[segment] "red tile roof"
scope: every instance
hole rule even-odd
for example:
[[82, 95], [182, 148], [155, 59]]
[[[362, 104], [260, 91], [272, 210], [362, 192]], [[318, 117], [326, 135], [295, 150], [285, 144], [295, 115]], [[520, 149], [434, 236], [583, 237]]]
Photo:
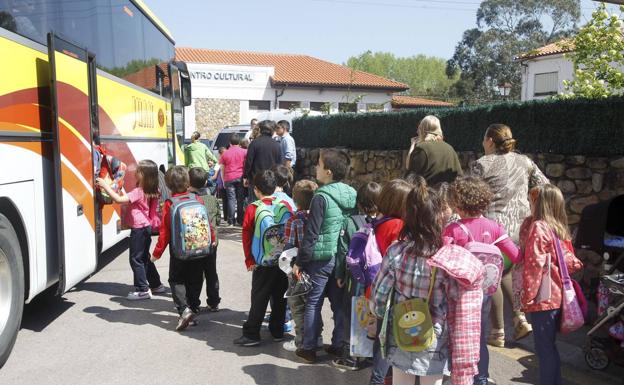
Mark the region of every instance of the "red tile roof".
[[426, 107], [450, 107], [454, 104], [445, 102], [426, 99], [409, 96], [401, 95], [394, 95], [392, 98], [392, 107], [397, 108], [403, 108]]
[[515, 58], [517, 60], [527, 60], [535, 58], [570, 52], [574, 50], [574, 46], [572, 41], [566, 39], [558, 41], [525, 53], [521, 54]]
[[387, 90], [395, 92], [409, 89], [408, 85], [365, 72], [360, 71], [305, 55], [248, 52], [187, 48], [176, 48], [176, 59], [187, 62], [199, 63], [270, 66], [275, 67], [275, 74], [272, 79], [273, 85], [286, 85], [310, 87], [328, 87]]

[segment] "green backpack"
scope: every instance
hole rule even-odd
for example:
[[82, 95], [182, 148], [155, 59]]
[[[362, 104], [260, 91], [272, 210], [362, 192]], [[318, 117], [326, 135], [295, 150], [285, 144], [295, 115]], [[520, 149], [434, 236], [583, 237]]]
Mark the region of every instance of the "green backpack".
[[393, 332], [396, 344], [401, 350], [411, 352], [420, 352], [426, 350], [434, 343], [435, 337], [429, 306], [429, 302], [431, 297], [434, 285], [437, 270], [434, 266], [432, 272], [427, 299], [419, 298], [414, 298], [396, 303], [393, 307]]

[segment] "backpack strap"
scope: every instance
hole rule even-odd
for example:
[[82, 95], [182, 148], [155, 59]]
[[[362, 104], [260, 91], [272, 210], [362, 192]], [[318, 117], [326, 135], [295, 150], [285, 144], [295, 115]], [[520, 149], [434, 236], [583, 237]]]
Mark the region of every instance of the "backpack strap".
[[504, 234], [502, 235], [493, 242], [492, 245], [495, 245], [504, 240], [508, 238], [509, 238], [508, 234]]
[[474, 242], [474, 239], [468, 228], [460, 221], [456, 222], [461, 229], [468, 235], [470, 241], [473, 242]]
[[437, 273], [437, 267], [432, 267], [431, 279], [430, 282], [428, 294], [427, 299], [427, 304], [430, 301]]

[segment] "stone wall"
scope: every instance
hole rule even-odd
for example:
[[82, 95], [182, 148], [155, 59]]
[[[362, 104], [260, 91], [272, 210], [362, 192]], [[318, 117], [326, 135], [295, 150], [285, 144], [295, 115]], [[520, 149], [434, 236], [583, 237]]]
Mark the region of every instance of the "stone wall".
[[195, 111], [195, 117], [197, 130], [206, 138], [214, 138], [220, 129], [226, 126], [239, 124], [240, 116], [240, 101], [236, 100], [216, 99], [194, 99]]
[[[585, 206], [607, 200], [624, 193], [624, 157], [590, 157], [582, 155], [568, 156], [553, 154], [526, 154], [532, 158], [549, 179], [561, 189], [566, 198], [570, 225], [576, 225], [580, 219], [580, 213]], [[382, 182], [401, 177], [403, 173], [407, 151], [364, 151], [348, 150], [351, 160], [351, 172], [347, 181], [354, 186], [358, 186], [365, 182], [371, 181]], [[315, 167], [318, 161], [319, 149], [298, 149], [297, 178], [309, 178], [315, 176]], [[464, 170], [468, 170], [468, 165], [483, 154], [473, 152], [463, 152], [458, 154]]]

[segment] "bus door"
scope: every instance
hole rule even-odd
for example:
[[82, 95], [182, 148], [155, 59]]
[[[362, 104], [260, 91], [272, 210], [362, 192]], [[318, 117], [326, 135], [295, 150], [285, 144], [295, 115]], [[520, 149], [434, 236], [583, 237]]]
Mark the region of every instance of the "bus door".
[[97, 101], [93, 87], [96, 77], [94, 55], [51, 33], [48, 36], [48, 48], [51, 84], [53, 150], [57, 220], [58, 254], [60, 268], [59, 293], [64, 293], [95, 271], [97, 264], [97, 230], [96, 206], [94, 190], [94, 165], [92, 151], [92, 143], [97, 119], [93, 119], [93, 114], [97, 114]]

